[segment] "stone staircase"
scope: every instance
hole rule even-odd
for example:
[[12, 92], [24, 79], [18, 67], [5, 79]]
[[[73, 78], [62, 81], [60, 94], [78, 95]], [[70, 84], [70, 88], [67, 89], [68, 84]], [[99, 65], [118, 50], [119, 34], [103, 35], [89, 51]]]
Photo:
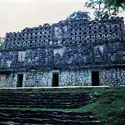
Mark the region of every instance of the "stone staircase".
[[84, 93], [72, 92], [64, 92], [66, 93], [58, 92], [51, 92], [53, 93], [47, 92], [33, 92], [35, 93], [29, 92], [23, 92], [15, 90], [13, 91], [9, 91], [5, 92], [3, 91], [1, 92], [0, 90], [0, 107], [27, 107], [48, 108], [78, 108], [82, 106], [84, 106], [89, 103], [91, 102], [90, 97], [88, 93], [82, 92]]
[[0, 124], [2, 125], [6, 124], [6, 125], [11, 122], [11, 124], [14, 123], [14, 125], [18, 124], [19, 125], [24, 125], [28, 123], [33, 125], [36, 124], [44, 125], [48, 124], [55, 125], [67, 125], [65, 124], [72, 125], [99, 125], [100, 123], [97, 118], [96, 118], [92, 112], [84, 112], [80, 113], [76, 112], [71, 112], [55, 111], [28, 111], [12, 110], [0, 110]]
[[[91, 100], [90, 93], [82, 92], [73, 92], [65, 91], [67, 92], [55, 91], [51, 91], [45, 90], [47, 91], [41, 90], [43, 91], [36, 90], [31, 91], [23, 89], [22, 90], [12, 89], [2, 89], [0, 91], [0, 125], [39, 125], [37, 124], [44, 125], [67, 125], [65, 124], [72, 125], [100, 125], [100, 121], [96, 118], [94, 113], [90, 112], [75, 112], [60, 110], [58, 109], [67, 109], [78, 108], [86, 105], [91, 102]], [[54, 109], [49, 111], [45, 109], [40, 111], [39, 108], [56, 108]], [[38, 108], [37, 110], [34, 108]]]

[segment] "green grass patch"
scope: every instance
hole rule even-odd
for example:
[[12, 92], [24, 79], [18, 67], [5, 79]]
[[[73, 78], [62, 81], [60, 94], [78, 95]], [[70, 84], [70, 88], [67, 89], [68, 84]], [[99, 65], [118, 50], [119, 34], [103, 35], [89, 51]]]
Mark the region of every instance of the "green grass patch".
[[94, 102], [78, 109], [74, 109], [74, 111], [91, 111], [96, 113], [99, 118], [100, 118], [103, 123], [103, 125], [125, 125], [125, 89], [112, 89], [108, 90], [102, 93], [101, 97]]
[[75, 93], [79, 92], [77, 93], [82, 92], [96, 92], [94, 91], [102, 93], [103, 92], [107, 90], [109, 90], [109, 88], [97, 88], [99, 89], [95, 88], [62, 88], [64, 89], [60, 88], [54, 89], [56, 88], [52, 89], [46, 89], [48, 88], [44, 89], [38, 89], [40, 88], [36, 89], [29, 88], [29, 89], [20, 90], [18, 91], [33, 93], [64, 93], [77, 92]]

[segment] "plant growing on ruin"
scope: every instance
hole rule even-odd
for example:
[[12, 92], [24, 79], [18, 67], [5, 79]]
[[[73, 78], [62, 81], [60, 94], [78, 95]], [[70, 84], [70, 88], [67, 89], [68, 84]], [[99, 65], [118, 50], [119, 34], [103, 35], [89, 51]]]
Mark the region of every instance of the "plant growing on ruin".
[[81, 19], [91, 20], [90, 19], [89, 12], [88, 12], [76, 11], [78, 12], [73, 12], [69, 17], [68, 15], [67, 20]]
[[4, 42], [5, 38], [4, 37], [0, 37], [0, 49], [4, 48], [3, 47]]

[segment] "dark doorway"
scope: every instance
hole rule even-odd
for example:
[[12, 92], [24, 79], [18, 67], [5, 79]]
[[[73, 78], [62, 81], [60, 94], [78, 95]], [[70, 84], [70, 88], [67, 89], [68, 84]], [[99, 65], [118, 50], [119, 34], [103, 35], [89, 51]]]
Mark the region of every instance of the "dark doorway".
[[53, 73], [52, 83], [52, 87], [58, 87], [59, 85], [59, 74], [57, 73]]
[[99, 86], [99, 71], [92, 71], [92, 86]]
[[23, 74], [18, 74], [17, 83], [17, 87], [22, 87], [23, 83]]

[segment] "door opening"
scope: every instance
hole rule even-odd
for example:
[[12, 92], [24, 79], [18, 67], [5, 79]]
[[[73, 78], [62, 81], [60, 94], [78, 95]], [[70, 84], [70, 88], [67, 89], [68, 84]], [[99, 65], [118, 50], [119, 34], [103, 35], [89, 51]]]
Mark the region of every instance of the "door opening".
[[59, 74], [57, 73], [53, 73], [52, 83], [52, 87], [58, 87], [59, 85]]
[[23, 74], [18, 74], [17, 83], [17, 87], [22, 87], [23, 83]]
[[92, 86], [99, 86], [99, 71], [92, 71]]

